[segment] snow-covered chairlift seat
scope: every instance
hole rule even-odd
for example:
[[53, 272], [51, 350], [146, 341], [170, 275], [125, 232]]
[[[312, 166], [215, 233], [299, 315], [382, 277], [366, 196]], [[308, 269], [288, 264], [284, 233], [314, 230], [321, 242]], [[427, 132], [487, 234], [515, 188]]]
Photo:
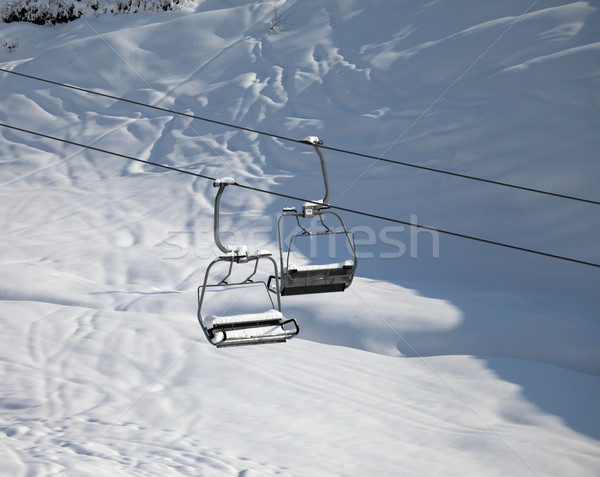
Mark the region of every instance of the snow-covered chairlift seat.
[[203, 324], [206, 328], [211, 343], [218, 347], [235, 346], [283, 342], [296, 336], [299, 331], [296, 321], [292, 319], [285, 319], [280, 311], [273, 309], [260, 313], [242, 314], [226, 316], [218, 316], [212, 315], [203, 319]]
[[[197, 318], [209, 342], [216, 347], [224, 347], [284, 342], [300, 333], [295, 319], [285, 319], [281, 311], [281, 296], [278, 282], [275, 288], [276, 303], [273, 301], [267, 282], [253, 278], [259, 273], [259, 262], [266, 261], [272, 264], [275, 277], [278, 273], [277, 264], [269, 250], [259, 250], [249, 255], [247, 245], [227, 246], [222, 243], [220, 236], [219, 222], [220, 200], [226, 187], [235, 184], [234, 179], [228, 177], [214, 181], [213, 185], [219, 188], [215, 199], [214, 214], [214, 241], [222, 254], [214, 259], [206, 269], [203, 282], [198, 288], [198, 305]], [[262, 284], [271, 304], [272, 309], [259, 313], [250, 313], [221, 316], [212, 314], [203, 315], [203, 306], [208, 288], [232, 289]], [[209, 279], [213, 266], [220, 263], [228, 264], [225, 276], [215, 282]], [[243, 279], [232, 279], [234, 265], [237, 270], [249, 267]], [[229, 302], [231, 307], [237, 302]]]

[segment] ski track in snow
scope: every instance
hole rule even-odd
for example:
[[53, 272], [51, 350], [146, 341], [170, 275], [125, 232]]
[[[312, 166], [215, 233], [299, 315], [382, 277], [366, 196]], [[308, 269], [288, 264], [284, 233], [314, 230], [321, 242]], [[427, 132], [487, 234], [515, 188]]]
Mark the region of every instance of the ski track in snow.
[[[302, 334], [287, 344], [216, 351], [206, 342], [196, 319], [196, 288], [216, 250], [212, 241], [212, 206], [215, 191], [209, 182], [0, 128], [0, 373], [0, 475], [100, 475], [307, 476], [350, 475], [595, 475], [600, 465], [600, 377], [597, 271], [440, 237], [439, 258], [435, 258], [435, 236], [345, 214], [344, 219], [356, 233], [359, 253], [358, 277], [345, 293], [283, 298], [283, 314], [298, 320]], [[318, 134], [328, 145], [454, 171], [598, 200], [598, 56], [600, 13], [594, 3], [554, 1], [530, 9], [515, 0], [478, 8], [469, 0], [422, 3], [286, 1], [291, 21], [276, 35], [264, 29], [273, 13], [271, 4], [205, 2], [187, 4], [180, 12], [99, 17], [52, 27], [3, 23], [0, 39], [18, 41], [16, 50], [0, 49], [2, 67], [209, 118], [298, 138]], [[148, 160], [308, 198], [322, 197], [319, 163], [311, 149], [0, 73], [0, 121]], [[594, 206], [535, 196], [326, 152], [334, 204], [404, 219], [412, 215], [425, 224], [598, 262], [600, 225]], [[277, 249], [275, 218], [286, 201], [231, 187], [222, 200], [222, 223], [228, 243], [247, 242], [252, 249]], [[243, 294], [210, 293], [211, 307], [241, 311], [265, 306], [257, 290]]]

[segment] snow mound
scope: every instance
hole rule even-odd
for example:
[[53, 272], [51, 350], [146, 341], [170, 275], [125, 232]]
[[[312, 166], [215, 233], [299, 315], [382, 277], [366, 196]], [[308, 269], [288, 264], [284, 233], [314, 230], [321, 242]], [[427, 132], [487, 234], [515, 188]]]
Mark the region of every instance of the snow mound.
[[[209, 181], [0, 127], [0, 374], [0, 458], [6, 475], [288, 475], [293, 476], [388, 475], [396, 469], [408, 475], [593, 475], [598, 469], [600, 374], [598, 272], [592, 269], [344, 213], [344, 221], [357, 239], [358, 271], [346, 292], [282, 297], [283, 316], [297, 320], [301, 333], [287, 344], [219, 350], [207, 342], [197, 321], [197, 289], [210, 262], [221, 253], [212, 242], [214, 189]], [[550, 198], [339, 153], [336, 148], [598, 200], [598, 54], [600, 10], [588, 2], [487, 2], [485, 8], [473, 0], [425, 2], [287, 0], [288, 21], [275, 36], [263, 28], [273, 14], [272, 2], [205, 0], [171, 12], [91, 16], [53, 27], [14, 22], [1, 26], [0, 67], [203, 117], [295, 138], [325, 138], [332, 204], [473, 235], [596, 262], [600, 260], [596, 206]], [[244, 184], [308, 199], [322, 193], [322, 176], [311, 146], [132, 105], [2, 73], [0, 122], [214, 177], [232, 177]], [[223, 198], [221, 229], [225, 243], [247, 243], [251, 250], [278, 250], [276, 224], [283, 205], [279, 199], [235, 186]], [[260, 282], [274, 271], [260, 265], [254, 287], [206, 292], [211, 315], [247, 314], [268, 309], [269, 295]], [[329, 244], [314, 253], [340, 263], [348, 250]], [[310, 249], [297, 263], [311, 263]]]

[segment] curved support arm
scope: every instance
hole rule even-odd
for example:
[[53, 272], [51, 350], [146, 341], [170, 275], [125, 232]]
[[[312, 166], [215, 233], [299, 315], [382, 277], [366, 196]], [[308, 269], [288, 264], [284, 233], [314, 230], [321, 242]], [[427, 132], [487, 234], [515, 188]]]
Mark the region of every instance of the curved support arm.
[[316, 152], [319, 158], [321, 166], [323, 178], [325, 189], [325, 195], [323, 199], [323, 205], [327, 204], [329, 199], [329, 184], [327, 170], [325, 160], [319, 146], [323, 144], [322, 140], [315, 136], [308, 136], [302, 141], [312, 145]]
[[322, 144], [322, 140], [318, 143], [313, 143], [314, 148], [319, 157], [321, 165], [322, 170], [325, 189], [325, 195], [323, 199], [323, 204], [327, 204], [329, 200], [329, 184], [327, 170], [325, 160], [321, 151], [317, 144]]
[[213, 185], [215, 187], [219, 187], [215, 200], [214, 211], [214, 240], [216, 245], [222, 252], [226, 254], [230, 252], [228, 248], [223, 245], [220, 239], [220, 232], [219, 228], [220, 224], [220, 200], [226, 186], [236, 183], [230, 178], [226, 178], [224, 179], [220, 179], [214, 182]]

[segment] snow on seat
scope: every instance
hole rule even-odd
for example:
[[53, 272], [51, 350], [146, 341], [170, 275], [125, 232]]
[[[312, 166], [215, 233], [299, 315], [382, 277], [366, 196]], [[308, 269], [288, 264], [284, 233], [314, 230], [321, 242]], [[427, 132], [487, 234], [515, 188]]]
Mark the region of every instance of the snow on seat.
[[223, 326], [226, 327], [233, 324], [246, 324], [268, 322], [273, 322], [278, 323], [284, 321], [282, 313], [277, 310], [272, 309], [261, 313], [242, 314], [223, 316], [212, 315], [203, 319], [204, 324], [209, 328], [219, 327]]
[[[219, 347], [269, 343], [270, 342], [283, 342], [297, 335], [299, 331], [297, 324], [293, 319], [287, 320], [283, 317], [282, 313], [273, 309], [260, 313], [231, 315], [227, 316], [209, 316], [203, 320], [212, 338], [212, 343]], [[293, 328], [287, 330], [284, 326], [290, 323], [293, 324]]]
[[300, 271], [298, 272], [307, 271], [325, 270], [342, 269], [350, 269], [354, 267], [354, 262], [351, 260], [345, 260], [347, 261], [336, 263], [327, 264], [321, 265], [305, 265], [301, 266], [293, 265], [288, 266], [287, 270], [290, 271]]

